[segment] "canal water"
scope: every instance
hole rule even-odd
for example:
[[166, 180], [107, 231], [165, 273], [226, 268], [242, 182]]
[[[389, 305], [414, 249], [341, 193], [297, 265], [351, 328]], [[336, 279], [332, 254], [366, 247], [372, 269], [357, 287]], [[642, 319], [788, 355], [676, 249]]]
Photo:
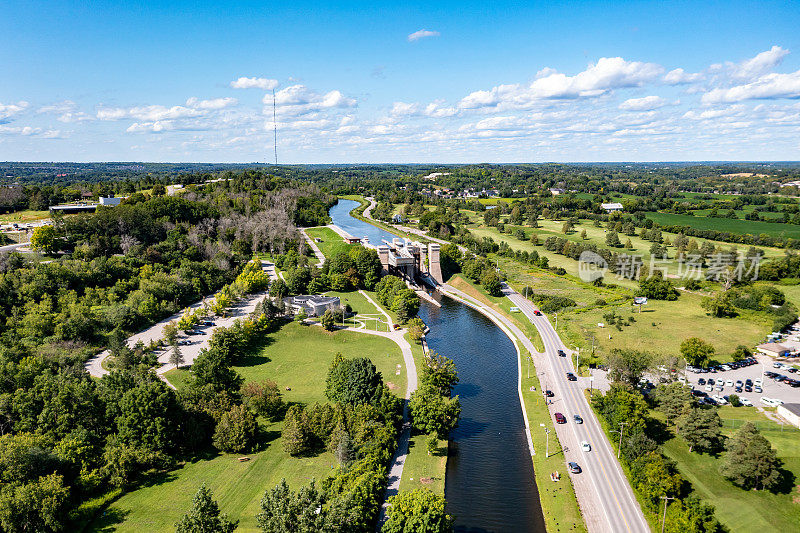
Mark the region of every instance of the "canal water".
[[[444, 296], [440, 308], [423, 301], [418, 314], [430, 328], [427, 338], [429, 348], [454, 360], [461, 380], [453, 392], [460, 397], [462, 412], [458, 428], [453, 431], [445, 485], [448, 512], [455, 516], [455, 531], [462, 533], [501, 532], [546, 532], [526, 437], [523, 417], [518, 394], [517, 355], [513, 343], [492, 321], [468, 306]], [[330, 213], [334, 223], [354, 236], [368, 236], [372, 244], [394, 236], [350, 216], [349, 211], [358, 206], [359, 202], [340, 200]]]

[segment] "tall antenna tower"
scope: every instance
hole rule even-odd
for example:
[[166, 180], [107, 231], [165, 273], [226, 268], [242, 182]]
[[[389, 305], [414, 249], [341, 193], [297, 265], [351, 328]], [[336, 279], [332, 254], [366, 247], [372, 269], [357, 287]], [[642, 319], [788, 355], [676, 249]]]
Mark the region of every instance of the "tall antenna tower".
[[277, 133], [276, 110], [276, 99], [275, 92], [274, 88], [272, 89], [273, 95], [273, 114], [274, 136], [274, 150], [275, 164], [278, 165], [277, 144]]

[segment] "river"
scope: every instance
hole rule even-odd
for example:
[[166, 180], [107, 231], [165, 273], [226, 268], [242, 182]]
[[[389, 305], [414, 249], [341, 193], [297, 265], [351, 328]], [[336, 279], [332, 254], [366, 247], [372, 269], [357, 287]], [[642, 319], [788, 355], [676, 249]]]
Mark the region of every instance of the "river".
[[[456, 532], [544, 532], [545, 528], [526, 437], [523, 417], [518, 394], [517, 355], [513, 343], [493, 322], [477, 311], [449, 298], [442, 298], [440, 308], [423, 301], [419, 315], [431, 329], [427, 337], [429, 348], [454, 360], [461, 380], [453, 392], [460, 397], [462, 411], [459, 427], [452, 432], [445, 486], [448, 512], [456, 517]], [[354, 236], [367, 236], [374, 245], [373, 237], [387, 239], [391, 234], [350, 216], [349, 211], [358, 206], [358, 202], [340, 200], [330, 213], [334, 223]]]

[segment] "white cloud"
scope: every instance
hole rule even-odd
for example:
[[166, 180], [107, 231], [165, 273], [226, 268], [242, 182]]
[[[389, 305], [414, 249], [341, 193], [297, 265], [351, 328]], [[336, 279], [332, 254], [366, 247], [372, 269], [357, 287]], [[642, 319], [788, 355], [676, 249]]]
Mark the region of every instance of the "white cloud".
[[410, 42], [414, 42], [425, 38], [436, 37], [440, 36], [440, 32], [436, 31], [433, 31], [425, 29], [421, 29], [408, 35], [407, 39]]
[[677, 68], [670, 71], [664, 76], [664, 82], [670, 85], [676, 85], [692, 83], [703, 80], [704, 76], [702, 73], [688, 73], [682, 68]]
[[394, 102], [393, 106], [390, 112], [391, 116], [402, 116], [415, 115], [420, 113], [420, 107], [418, 103]]
[[200, 100], [196, 97], [192, 97], [187, 100], [186, 104], [191, 107], [199, 109], [216, 110], [236, 105], [239, 101], [235, 98], [227, 97], [205, 100]]
[[701, 101], [705, 104], [712, 104], [730, 102], [736, 102], [753, 99], [779, 99], [784, 98], [793, 99], [800, 98], [800, 70], [793, 73], [784, 74], [774, 73], [763, 75], [753, 82], [728, 88], [715, 88], [703, 95]]
[[614, 89], [638, 87], [655, 79], [663, 73], [663, 67], [654, 63], [632, 62], [619, 57], [612, 58], [600, 58], [597, 63], [591, 64], [583, 71], [574, 76], [568, 76], [550, 69], [540, 70], [535, 80], [527, 87], [517, 84], [497, 86], [488, 91], [475, 91], [461, 100], [459, 107], [463, 109], [471, 109], [489, 107], [525, 108], [539, 100], [548, 99], [570, 99], [600, 96]]
[[279, 84], [278, 80], [256, 77], [241, 77], [229, 83], [231, 88], [238, 89], [245, 89], [256, 88], [266, 90], [271, 90], [276, 88]]
[[69, 100], [65, 100], [63, 101], [47, 105], [41, 107], [37, 110], [37, 114], [53, 114], [57, 115], [57, 120], [66, 123], [74, 123], [94, 120], [95, 119], [83, 111], [79, 111], [76, 103]]
[[773, 46], [770, 50], [759, 53], [754, 57], [732, 66], [733, 70], [732, 74], [734, 78], [749, 79], [770, 71], [781, 63], [784, 57], [789, 54], [789, 50], [784, 49], [779, 46]]
[[[355, 99], [344, 96], [340, 91], [335, 90], [322, 94], [316, 92], [303, 85], [294, 85], [278, 91], [275, 95], [275, 100], [281, 114], [300, 115], [318, 111], [340, 108], [348, 108], [355, 107], [357, 103]], [[268, 105], [272, 104], [272, 95], [265, 95], [262, 102]]]
[[639, 98], [632, 98], [625, 101], [619, 105], [620, 109], [632, 111], [647, 111], [657, 109], [668, 105], [668, 101], [659, 96], [653, 95]]
[[28, 102], [24, 101], [20, 101], [16, 103], [4, 104], [0, 103], [0, 120], [7, 119], [22, 112], [29, 106]]

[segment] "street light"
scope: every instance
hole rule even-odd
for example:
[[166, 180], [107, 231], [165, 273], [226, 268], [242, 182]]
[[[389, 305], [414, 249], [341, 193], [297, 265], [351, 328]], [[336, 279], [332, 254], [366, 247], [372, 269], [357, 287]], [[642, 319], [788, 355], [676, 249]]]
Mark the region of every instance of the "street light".
[[576, 358], [576, 363], [575, 368], [577, 373], [579, 374], [579, 365], [580, 347], [578, 346], [573, 344], [572, 347], [576, 349], [577, 353]]
[[546, 435], [546, 456], [544, 457], [548, 458], [549, 456], [549, 436], [550, 430], [542, 423], [540, 423], [540, 426], [544, 428]]

